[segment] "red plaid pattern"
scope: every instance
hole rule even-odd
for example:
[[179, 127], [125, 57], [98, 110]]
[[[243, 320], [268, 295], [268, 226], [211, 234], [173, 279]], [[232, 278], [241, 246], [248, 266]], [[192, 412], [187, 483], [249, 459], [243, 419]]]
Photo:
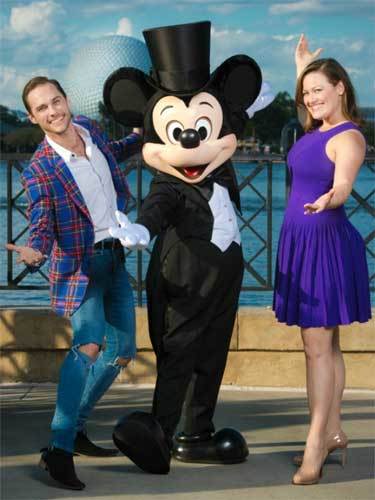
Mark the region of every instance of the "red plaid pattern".
[[[40, 251], [45, 255], [51, 254], [49, 273], [51, 304], [53, 310], [60, 315], [71, 315], [79, 306], [83, 300], [88, 282], [88, 258], [92, 255], [94, 240], [94, 229], [89, 213], [81, 193], [69, 169], [62, 159], [44, 139], [36, 151], [27, 167], [23, 170], [22, 181], [29, 201], [28, 212], [30, 227], [29, 237], [27, 245]], [[89, 130], [92, 139], [107, 159], [117, 196], [117, 205], [119, 210], [125, 210], [130, 193], [124, 172], [120, 169], [117, 163], [139, 151], [141, 146], [138, 134], [132, 134], [119, 141], [109, 141], [96, 123], [83, 116], [78, 116], [73, 121]]]

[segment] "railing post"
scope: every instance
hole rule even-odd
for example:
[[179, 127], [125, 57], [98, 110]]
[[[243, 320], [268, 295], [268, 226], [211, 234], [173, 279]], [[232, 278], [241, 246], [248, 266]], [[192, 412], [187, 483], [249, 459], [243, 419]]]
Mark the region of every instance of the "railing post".
[[[7, 242], [11, 244], [13, 237], [12, 233], [13, 223], [13, 211], [12, 188], [12, 175], [13, 161], [7, 161]], [[13, 261], [12, 252], [8, 250], [7, 253], [7, 285], [10, 286], [13, 281]]]
[[267, 277], [268, 287], [272, 287], [272, 279], [273, 275], [272, 270], [272, 178], [273, 162], [269, 160], [267, 170]]
[[290, 190], [291, 184], [291, 177], [287, 163], [286, 158], [285, 159], [285, 196], [286, 204], [289, 197]]

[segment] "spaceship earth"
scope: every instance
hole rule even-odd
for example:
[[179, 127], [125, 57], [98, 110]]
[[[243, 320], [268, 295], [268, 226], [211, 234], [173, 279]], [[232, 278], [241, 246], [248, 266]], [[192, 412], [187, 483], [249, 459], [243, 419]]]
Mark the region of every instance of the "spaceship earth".
[[63, 82], [63, 86], [69, 98], [71, 107], [74, 114], [82, 114], [93, 119], [100, 119], [99, 104], [104, 101], [102, 96], [104, 83], [110, 74], [121, 67], [135, 67], [148, 74], [151, 64], [149, 56], [145, 43], [132, 37], [127, 36], [113, 35], [94, 40], [75, 52], [70, 61]]

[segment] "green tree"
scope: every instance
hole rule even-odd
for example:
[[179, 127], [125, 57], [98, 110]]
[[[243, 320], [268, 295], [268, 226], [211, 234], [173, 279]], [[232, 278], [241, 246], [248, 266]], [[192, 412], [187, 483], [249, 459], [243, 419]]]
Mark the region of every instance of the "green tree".
[[15, 127], [22, 125], [22, 123], [19, 119], [16, 114], [12, 113], [6, 106], [2, 105], [0, 105], [0, 118], [1, 122], [11, 125]]
[[4, 144], [7, 150], [11, 151], [26, 152], [33, 152], [37, 146], [42, 140], [44, 135], [42, 131], [37, 125], [29, 125], [16, 129], [9, 133], [3, 138]]
[[273, 102], [268, 106], [262, 110], [255, 113], [255, 114], [247, 123], [245, 131], [245, 137], [254, 136], [260, 139], [262, 143], [267, 143], [279, 147], [280, 141], [281, 131], [284, 125], [290, 121], [290, 119], [297, 117], [294, 101], [288, 93], [284, 91], [277, 94]]

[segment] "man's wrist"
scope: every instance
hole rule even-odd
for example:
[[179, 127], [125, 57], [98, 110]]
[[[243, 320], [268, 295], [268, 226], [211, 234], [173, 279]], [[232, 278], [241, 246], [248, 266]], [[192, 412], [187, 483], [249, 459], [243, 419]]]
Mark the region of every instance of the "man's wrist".
[[139, 135], [141, 138], [143, 134], [143, 132], [142, 128], [138, 127], [134, 127], [132, 131], [132, 133]]
[[36, 248], [30, 247], [31, 248], [36, 252], [39, 254], [38, 257], [41, 260], [45, 260], [49, 257], [48, 256], [47, 254], [43, 254], [40, 250]]

